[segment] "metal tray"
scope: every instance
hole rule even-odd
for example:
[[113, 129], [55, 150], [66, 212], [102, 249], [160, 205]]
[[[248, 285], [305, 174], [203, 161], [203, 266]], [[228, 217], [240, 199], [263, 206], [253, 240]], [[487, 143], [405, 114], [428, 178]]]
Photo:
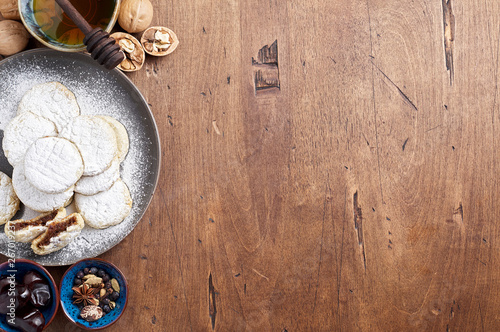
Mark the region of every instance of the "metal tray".
[[[133, 201], [133, 206], [130, 214], [121, 224], [101, 230], [93, 229], [86, 226], [78, 237], [66, 247], [56, 252], [43, 256], [39, 256], [33, 253], [29, 244], [10, 242], [0, 226], [0, 253], [6, 255], [14, 254], [18, 258], [26, 258], [46, 266], [69, 265], [81, 259], [98, 256], [110, 249], [126, 237], [138, 224], [151, 202], [159, 178], [161, 152], [158, 131], [153, 115], [146, 101], [134, 84], [122, 73], [116, 69], [111, 71], [105, 69], [89, 56], [82, 53], [67, 53], [43, 48], [23, 52], [0, 61], [0, 144], [3, 137], [3, 130], [11, 119], [16, 115], [17, 105], [25, 92], [36, 84], [52, 81], [59, 81], [74, 93], [80, 106], [81, 114], [96, 115], [111, 115], [124, 124], [128, 131], [130, 142], [129, 152], [120, 169], [122, 179], [129, 187]], [[12, 168], [5, 157], [2, 149], [0, 149], [0, 171], [12, 176]], [[14, 218], [30, 219], [39, 214], [22, 206]], [[72, 204], [68, 208], [68, 213], [72, 212]]]

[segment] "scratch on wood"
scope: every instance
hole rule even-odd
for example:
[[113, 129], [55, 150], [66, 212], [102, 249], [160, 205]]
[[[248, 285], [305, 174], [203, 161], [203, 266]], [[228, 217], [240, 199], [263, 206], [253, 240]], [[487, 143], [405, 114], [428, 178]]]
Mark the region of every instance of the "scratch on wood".
[[214, 129], [217, 135], [221, 135], [221, 133], [217, 125], [216, 120], [213, 120], [212, 123]]
[[178, 269], [180, 270], [182, 288], [184, 295], [184, 300], [186, 309], [188, 313], [188, 319], [190, 327], [190, 331], [193, 331], [191, 316], [189, 311], [189, 307], [188, 300], [186, 294], [186, 286], [184, 280], [184, 276], [181, 267], [181, 259], [179, 253], [178, 243], [175, 234], [173, 226], [172, 220], [169, 213], [168, 206], [163, 190], [160, 187], [160, 196], [162, 199], [165, 212], [170, 225], [170, 229], [172, 237], [174, 242], [175, 250], [177, 258]]
[[455, 215], [453, 216], [458, 216], [460, 218], [460, 222], [463, 222], [464, 216], [462, 202], [459, 202], [459, 207], [456, 209], [455, 210], [453, 214]]
[[269, 281], [269, 278], [266, 276], [262, 274], [256, 270], [252, 268], [253, 271], [258, 275], [264, 278]]
[[442, 0], [443, 15], [444, 35], [444, 44], [445, 52], [446, 68], [449, 73], [450, 77], [450, 85], [453, 85], [454, 74], [453, 55], [453, 48], [455, 32], [455, 19], [452, 8], [452, 0]]
[[258, 53], [257, 60], [252, 57], [252, 65], [254, 68], [254, 88], [256, 93], [263, 90], [274, 88], [280, 89], [279, 69], [278, 54], [278, 44], [276, 39], [270, 46], [266, 45], [260, 49]]
[[[343, 257], [344, 240], [345, 228], [345, 224], [343, 221], [342, 226], [342, 235], [340, 249], [340, 259], [339, 266], [337, 270], [337, 314], [339, 326], [341, 325], [341, 317], [340, 310], [341, 312], [340, 301], [340, 293], [342, 277]], [[344, 198], [343, 219], [347, 221], [347, 186], [344, 191]], [[337, 250], [338, 245], [335, 242], [335, 256], [337, 256]]]
[[[376, 99], [374, 77], [375, 77], [374, 72], [374, 65], [371, 69], [372, 92], [373, 112], [374, 119], [375, 139], [375, 145], [377, 157], [378, 175], [379, 178], [380, 196], [383, 205], [385, 204], [383, 192], [381, 167], [380, 160], [379, 142], [377, 120], [378, 116], [377, 115]], [[367, 0], [366, 5], [367, 10], [368, 20], [370, 47], [370, 52], [369, 56], [372, 60], [372, 64], [374, 59], [373, 52], [372, 30], [371, 23], [371, 19], [369, 1]]]
[[234, 307], [229, 307], [230, 309], [236, 313], [241, 315], [241, 313], [233, 308]]
[[209, 279], [209, 314], [211, 321], [213, 331], [215, 328], [215, 323], [217, 311], [216, 306], [216, 294], [213, 283], [212, 279], [212, 275], [210, 272]]
[[372, 65], [389, 81], [393, 87], [395, 87], [407, 105], [408, 104], [414, 111], [418, 111], [418, 109], [415, 105], [405, 93], [400, 89], [398, 85], [397, 85], [372, 61]]
[[[322, 227], [321, 232], [321, 241], [319, 251], [319, 260], [317, 276], [317, 281], [315, 293], [314, 297], [313, 312], [314, 315], [317, 301], [317, 296], [319, 285], [319, 281], [322, 264], [323, 252], [324, 234], [325, 226], [325, 222], [327, 211], [327, 205], [329, 201], [328, 196], [329, 198], [331, 194], [331, 190], [329, 186], [329, 173], [327, 173], [327, 178], [325, 192], [325, 197], [323, 207]], [[337, 256], [336, 253], [336, 246], [335, 249], [335, 256]]]
[[353, 196], [353, 205], [354, 223], [355, 229], [357, 233], [358, 239], [358, 243], [360, 247], [363, 260], [364, 268], [365, 272], [366, 270], [366, 257], [364, 244], [363, 233], [363, 223], [362, 210], [359, 204], [358, 199], [358, 192], [356, 191]]
[[402, 146], [402, 151], [404, 151], [407, 143], [409, 139], [408, 137], [404, 142]]
[[431, 312], [435, 315], [437, 316], [440, 312], [442, 310], [438, 309], [434, 308], [436, 309], [432, 309]]
[[364, 133], [362, 133], [363, 136], [365, 140], [367, 145], [370, 146], [370, 144], [366, 137]]
[[436, 126], [426, 130], [425, 133], [426, 131], [426, 133], [434, 130], [441, 127], [441, 125], [438, 125]]

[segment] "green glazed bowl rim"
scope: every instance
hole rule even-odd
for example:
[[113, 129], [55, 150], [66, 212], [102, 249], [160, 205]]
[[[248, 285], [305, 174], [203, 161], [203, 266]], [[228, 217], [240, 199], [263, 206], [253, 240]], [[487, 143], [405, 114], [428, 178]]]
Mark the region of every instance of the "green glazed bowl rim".
[[[59, 51], [68, 52], [79, 52], [86, 51], [86, 46], [84, 45], [77, 47], [64, 46], [64, 44], [60, 43], [55, 44], [45, 38], [43, 32], [38, 29], [34, 29], [35, 24], [30, 24], [25, 16], [26, 14], [26, 5], [34, 0], [18, 0], [18, 9], [20, 14], [21, 20], [23, 24], [29, 33], [36, 39], [44, 45], [48, 47]], [[109, 34], [115, 25], [118, 18], [120, 8], [121, 0], [115, 0], [115, 5], [114, 10], [109, 22], [105, 30]]]

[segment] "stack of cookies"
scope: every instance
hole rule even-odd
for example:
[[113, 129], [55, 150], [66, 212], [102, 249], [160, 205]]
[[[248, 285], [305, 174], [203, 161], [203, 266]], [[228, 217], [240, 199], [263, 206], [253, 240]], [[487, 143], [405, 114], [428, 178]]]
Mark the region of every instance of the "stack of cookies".
[[[120, 122], [110, 116], [97, 116], [81, 115], [79, 106], [73, 93], [59, 82], [49, 82], [34, 86], [22, 98], [18, 106], [17, 116], [11, 120], [4, 131], [3, 146], [4, 153], [9, 162], [14, 168], [12, 181], [4, 174], [0, 173], [0, 224], [8, 221], [5, 227], [5, 233], [13, 232], [12, 238], [21, 242], [32, 242], [32, 248], [35, 253], [42, 255], [61, 249], [79, 235], [84, 225], [101, 229], [121, 223], [131, 211], [132, 201], [128, 187], [120, 178], [120, 165], [124, 160], [129, 150], [129, 142], [127, 130]], [[27, 207], [43, 214], [31, 220], [19, 220], [9, 221], [19, 208], [19, 200]], [[76, 212], [67, 216], [65, 208], [74, 200]], [[4, 210], [3, 205], [9, 208]]]

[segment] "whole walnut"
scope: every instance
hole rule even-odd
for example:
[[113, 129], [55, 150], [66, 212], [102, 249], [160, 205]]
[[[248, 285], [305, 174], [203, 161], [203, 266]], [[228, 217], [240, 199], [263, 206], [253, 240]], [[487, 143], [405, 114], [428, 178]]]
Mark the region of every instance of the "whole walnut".
[[23, 50], [27, 45], [30, 36], [23, 24], [17, 21], [9, 20], [0, 21], [0, 54], [6, 56], [14, 54]]
[[0, 0], [0, 14], [6, 19], [16, 20], [20, 20], [20, 14], [18, 8], [18, 1], [16, 0]]
[[150, 24], [152, 20], [153, 16], [153, 6], [149, 0], [124, 0], [120, 6], [120, 12], [118, 18], [118, 22], [121, 27], [125, 30], [130, 33], [135, 33], [140, 32], [146, 29]]

